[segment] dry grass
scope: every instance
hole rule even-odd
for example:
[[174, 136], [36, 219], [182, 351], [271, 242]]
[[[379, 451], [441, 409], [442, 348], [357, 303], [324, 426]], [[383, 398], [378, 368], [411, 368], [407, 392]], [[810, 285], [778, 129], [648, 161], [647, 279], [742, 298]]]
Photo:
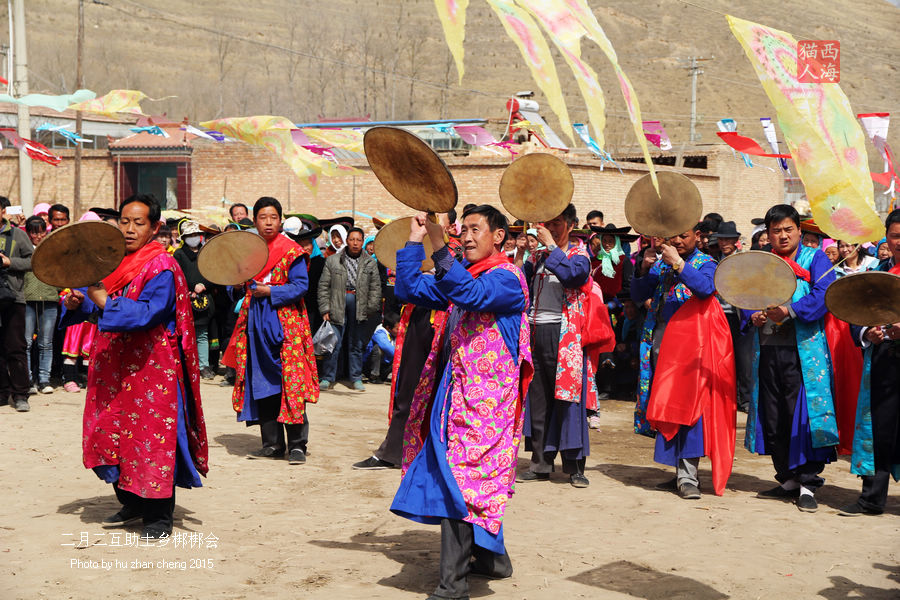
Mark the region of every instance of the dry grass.
[[[296, 0], [259, 0], [249, 3], [226, 0], [108, 0], [107, 6], [86, 2], [86, 86], [100, 92], [113, 88], [141, 89], [153, 98], [174, 95], [178, 98], [145, 105], [145, 110], [198, 120], [224, 116], [279, 113], [299, 122], [325, 117], [428, 118], [439, 116], [503, 118], [505, 96], [515, 91], [535, 88], [521, 56], [484, 0], [469, 4], [465, 77], [460, 87], [431, 0]], [[774, 2], [752, 0], [736, 3], [720, 0], [615, 0], [591, 3], [636, 88], [646, 118], [662, 120], [676, 144], [688, 138], [690, 107], [690, 78], [677, 59], [714, 55], [716, 60], [704, 63], [699, 89], [700, 142], [715, 142], [715, 120], [727, 116], [737, 118], [745, 132], [763, 140], [757, 117], [775, 115], [742, 50], [729, 31], [722, 12], [789, 30], [799, 39], [839, 39], [842, 45], [842, 87], [859, 113], [897, 109], [897, 45], [894, 33], [900, 24], [900, 11], [883, 0], [839, 1], [822, 0]], [[76, 10], [75, 0], [33, 0], [27, 3], [32, 89], [55, 93], [74, 89]], [[608, 102], [607, 145], [612, 150], [626, 150], [634, 141], [611, 68], [599, 49], [587, 42], [583, 53], [599, 73]], [[561, 60], [557, 61], [573, 121], [587, 119], [574, 82]], [[250, 41], [273, 44], [302, 54], [256, 44]], [[900, 148], [896, 125], [890, 138]], [[226, 37], [210, 31], [221, 31], [241, 39]]]

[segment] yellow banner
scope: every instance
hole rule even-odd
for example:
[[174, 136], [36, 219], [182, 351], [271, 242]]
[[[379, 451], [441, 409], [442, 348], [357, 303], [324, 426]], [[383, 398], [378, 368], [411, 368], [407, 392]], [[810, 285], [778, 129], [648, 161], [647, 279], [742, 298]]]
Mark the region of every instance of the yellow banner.
[[456, 65], [460, 84], [462, 80], [464, 72], [464, 50], [463, 43], [465, 36], [465, 26], [466, 10], [468, 6], [468, 0], [435, 0], [435, 4], [443, 29], [445, 38]]
[[147, 97], [143, 92], [131, 90], [113, 90], [102, 97], [70, 105], [69, 110], [88, 112], [113, 117], [121, 113], [143, 115], [139, 102]]
[[348, 174], [352, 175], [361, 173], [355, 168], [337, 165], [295, 144], [291, 132], [294, 124], [286, 118], [275, 116], [255, 116], [251, 117], [231, 118], [202, 122], [201, 127], [218, 131], [228, 136], [253, 145], [264, 147], [286, 162], [310, 190], [316, 193], [320, 175], [333, 176]]
[[487, 0], [500, 19], [507, 33], [517, 45], [536, 82], [546, 96], [548, 104], [560, 121], [560, 126], [574, 144], [575, 138], [554, 63], [548, 45], [539, 28], [528, 12], [510, 0]]
[[778, 121], [793, 159], [797, 172], [805, 187], [808, 201], [816, 224], [830, 237], [854, 243], [861, 243], [878, 239], [883, 236], [884, 226], [875, 209], [873, 185], [870, 174], [865, 143], [866, 137], [846, 96], [837, 83], [799, 83], [797, 69], [797, 42], [790, 34], [755, 23], [727, 16], [731, 30], [743, 47], [765, 91], [776, 110]]

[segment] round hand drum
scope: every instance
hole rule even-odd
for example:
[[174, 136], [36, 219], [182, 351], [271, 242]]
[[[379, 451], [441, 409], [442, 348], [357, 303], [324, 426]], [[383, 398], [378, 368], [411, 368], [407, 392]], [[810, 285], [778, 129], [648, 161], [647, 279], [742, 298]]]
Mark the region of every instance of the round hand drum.
[[570, 170], [564, 162], [555, 156], [547, 153], [531, 153], [516, 159], [505, 169], [500, 182], [499, 193], [502, 204], [507, 211], [516, 218], [529, 223], [542, 222], [553, 219], [561, 214], [571, 201], [574, 191], [574, 180]]
[[[375, 254], [378, 260], [389, 269], [396, 270], [396, 252], [404, 247], [410, 236], [410, 223], [413, 217], [408, 217], [390, 221], [380, 229], [376, 235], [374, 243], [375, 247]], [[434, 266], [431, 256], [433, 251], [429, 237], [425, 236], [423, 242], [426, 258], [422, 264], [421, 271], [430, 271]]]
[[246, 282], [258, 274], [265, 266], [268, 259], [268, 247], [266, 241], [256, 233], [248, 231], [229, 231], [215, 236], [204, 245], [197, 258], [197, 265], [201, 275], [211, 282], [220, 285], [236, 285]]
[[125, 255], [125, 238], [116, 226], [102, 221], [83, 221], [70, 224], [55, 230], [40, 243], [35, 250], [32, 259], [32, 271], [39, 280], [51, 286], [62, 288], [78, 288], [98, 283], [113, 272], [121, 262]]
[[427, 143], [408, 131], [392, 127], [375, 127], [366, 131], [364, 138], [364, 151], [373, 172], [387, 191], [399, 201], [417, 211], [445, 213], [456, 206], [458, 197], [456, 185], [445, 163]]
[[642, 177], [633, 184], [626, 197], [624, 207], [627, 221], [636, 232], [644, 235], [667, 238], [679, 235], [694, 228], [701, 218], [703, 209], [701, 195], [696, 186], [686, 176], [676, 173], [664, 171], [657, 173], [659, 195], [654, 188], [649, 174]]
[[790, 266], [783, 260], [774, 254], [760, 251], [749, 251], [734, 254], [724, 259], [718, 266], [715, 272], [714, 281], [717, 292], [731, 305], [745, 310], [763, 310], [782, 305], [790, 300], [796, 289], [796, 277]]
[[825, 302], [828, 309], [839, 319], [855, 325], [872, 327], [900, 322], [900, 277], [891, 273], [876, 271], [871, 271], [845, 276], [831, 284], [826, 291]]

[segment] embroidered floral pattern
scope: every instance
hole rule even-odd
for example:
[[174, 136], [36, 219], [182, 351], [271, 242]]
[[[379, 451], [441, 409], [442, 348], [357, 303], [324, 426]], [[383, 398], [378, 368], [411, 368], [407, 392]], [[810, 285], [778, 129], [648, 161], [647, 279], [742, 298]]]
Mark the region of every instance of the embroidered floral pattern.
[[[526, 389], [531, 370], [530, 331], [526, 315], [523, 311], [518, 345], [518, 358], [515, 362], [506, 346], [493, 313], [465, 312], [450, 335], [452, 385], [449, 401], [448, 422], [442, 424], [441, 432], [447, 436], [447, 461], [469, 511], [466, 520], [494, 534], [499, 532], [506, 503], [513, 492], [518, 447], [522, 430], [522, 390]], [[419, 384], [413, 399], [404, 437], [402, 473], [406, 471], [424, 444], [431, 410], [443, 410], [433, 397], [437, 380], [436, 364], [446, 332], [436, 335]], [[524, 277], [519, 269], [509, 263], [490, 269], [506, 269], [517, 275], [527, 302], [528, 293]], [[449, 399], [440, 399], [441, 405]]]
[[[287, 424], [303, 424], [305, 414], [305, 403], [316, 403], [319, 396], [319, 386], [310, 328], [304, 300], [298, 303], [282, 306], [276, 310], [285, 335], [280, 354], [282, 369], [282, 383], [281, 408], [277, 421]], [[248, 338], [247, 331], [248, 314], [252, 291], [248, 288], [234, 331], [235, 340], [236, 374], [232, 400], [234, 410], [240, 414], [244, 404]], [[306, 252], [296, 246], [290, 249], [271, 271], [270, 286], [286, 285], [291, 264]]]
[[[185, 278], [174, 259], [167, 253], [149, 260], [123, 296], [136, 301], [147, 282], [164, 271], [172, 271], [175, 282], [176, 333], [172, 336], [164, 323], [147, 330], [125, 332], [105, 332], [98, 330], [95, 336], [92, 361], [88, 374], [88, 384], [83, 422], [83, 459], [86, 468], [104, 465], [118, 465], [120, 469], [119, 487], [145, 498], [166, 498], [172, 495], [177, 443], [178, 387], [192, 391], [193, 403], [185, 396], [185, 409], [190, 420], [187, 429], [189, 449], [198, 473], [208, 473], [208, 452], [206, 432], [199, 391], [199, 367], [190, 301]], [[185, 362], [180, 361], [179, 343]]]

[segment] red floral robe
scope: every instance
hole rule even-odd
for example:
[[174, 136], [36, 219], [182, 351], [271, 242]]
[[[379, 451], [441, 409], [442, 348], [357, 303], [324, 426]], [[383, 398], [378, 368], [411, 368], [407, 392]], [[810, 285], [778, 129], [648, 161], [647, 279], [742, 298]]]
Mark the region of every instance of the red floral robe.
[[[305, 416], [305, 402], [316, 403], [319, 396], [319, 384], [310, 328], [304, 300], [296, 304], [285, 305], [276, 309], [284, 334], [284, 339], [280, 353], [282, 368], [281, 408], [277, 421], [288, 424], [303, 424]], [[248, 336], [247, 331], [248, 315], [252, 291], [248, 287], [232, 337], [236, 376], [232, 399], [234, 409], [238, 414], [243, 410], [245, 395], [245, 378], [247, 363], [247, 350]], [[270, 246], [269, 253], [278, 252], [281, 256], [271, 269], [270, 286], [286, 285], [291, 264], [306, 253], [300, 246], [279, 235], [274, 242], [278, 247]], [[265, 271], [256, 277], [265, 277]]]
[[118, 465], [120, 470], [118, 485], [120, 489], [134, 493], [144, 498], [169, 498], [172, 494], [177, 447], [178, 388], [184, 392], [185, 410], [190, 417], [186, 424], [189, 450], [197, 471], [204, 475], [208, 472], [208, 445], [199, 389], [199, 366], [189, 293], [184, 275], [174, 259], [163, 251], [146, 261], [123, 296], [136, 301], [148, 281], [165, 271], [172, 271], [175, 283], [176, 331], [170, 335], [165, 322], [147, 330], [124, 332], [105, 332], [98, 329], [94, 341], [83, 420], [83, 463], [88, 468], [104, 465]]

